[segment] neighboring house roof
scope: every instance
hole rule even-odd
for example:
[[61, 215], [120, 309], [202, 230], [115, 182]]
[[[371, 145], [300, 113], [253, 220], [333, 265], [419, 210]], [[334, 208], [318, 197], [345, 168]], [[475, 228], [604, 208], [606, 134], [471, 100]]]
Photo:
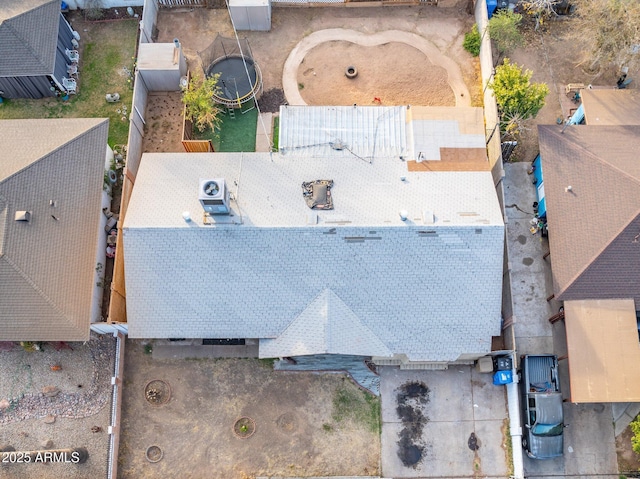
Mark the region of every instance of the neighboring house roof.
[[[500, 334], [500, 321], [504, 225], [490, 171], [410, 171], [407, 161], [396, 157], [376, 157], [370, 161], [337, 150], [335, 156], [318, 158], [290, 153], [226, 153], [144, 154], [128, 208], [123, 231], [127, 289], [127, 310], [130, 337], [259, 338], [261, 356], [282, 356], [328, 352], [386, 356], [403, 353], [413, 361], [452, 361], [467, 353], [483, 354], [491, 350], [491, 336]], [[204, 217], [198, 198], [199, 180], [205, 178], [224, 178], [231, 191], [231, 216]], [[304, 201], [302, 183], [319, 179], [332, 180], [333, 210], [311, 210]], [[407, 210], [407, 221], [401, 221], [399, 211]], [[188, 212], [191, 220], [185, 221], [182, 213]]]
[[[43, 119], [39, 120], [0, 120], [0, 151], [4, 152], [0, 166], [0, 340], [17, 341], [88, 340], [94, 280], [96, 254], [108, 127], [108, 119]], [[30, 222], [15, 221], [18, 211], [30, 211]]]
[[631, 89], [583, 89], [580, 92], [585, 115], [585, 123], [588, 125], [640, 125], [640, 91]]
[[0, 66], [0, 76], [4, 77], [45, 75], [54, 73], [60, 16], [60, 0], [3, 0], [0, 4]]
[[640, 305], [640, 163], [637, 159], [637, 153], [640, 149], [640, 126], [592, 126], [576, 125], [564, 126], [539, 126], [540, 152], [543, 166], [550, 248], [552, 252], [554, 289], [556, 297], [561, 300], [632, 298]]

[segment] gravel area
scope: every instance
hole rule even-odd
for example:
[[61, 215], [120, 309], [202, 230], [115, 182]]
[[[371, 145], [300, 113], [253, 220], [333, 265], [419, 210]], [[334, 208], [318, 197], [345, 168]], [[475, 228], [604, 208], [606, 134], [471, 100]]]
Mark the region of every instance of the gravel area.
[[40, 351], [27, 351], [17, 344], [0, 343], [0, 450], [10, 445], [17, 451], [31, 451], [85, 447], [89, 452], [89, 459], [83, 464], [75, 464], [67, 462], [10, 464], [17, 459], [0, 451], [0, 477], [40, 478], [53, 477], [77, 478], [96, 477], [105, 477], [109, 439], [108, 430], [111, 413], [111, 377], [113, 373], [116, 340], [111, 336], [92, 335], [90, 341], [83, 343], [43, 343]]

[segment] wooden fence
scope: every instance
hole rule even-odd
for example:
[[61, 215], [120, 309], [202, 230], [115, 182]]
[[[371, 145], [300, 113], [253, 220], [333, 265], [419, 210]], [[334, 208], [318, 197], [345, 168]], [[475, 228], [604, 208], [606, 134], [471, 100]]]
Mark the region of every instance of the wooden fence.
[[182, 144], [186, 152], [214, 152], [213, 146], [210, 140], [197, 140], [193, 138], [193, 123], [186, 116], [186, 105], [183, 110]]

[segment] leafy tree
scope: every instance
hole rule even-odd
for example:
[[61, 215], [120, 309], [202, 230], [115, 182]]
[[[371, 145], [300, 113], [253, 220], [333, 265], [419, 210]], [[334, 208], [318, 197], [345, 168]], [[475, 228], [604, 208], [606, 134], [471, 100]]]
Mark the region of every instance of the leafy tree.
[[586, 60], [589, 64], [589, 70], [596, 71], [600, 68], [613, 65], [617, 70], [626, 65], [632, 70], [636, 70], [640, 64], [640, 3], [636, 0], [574, 0], [576, 7], [572, 30], [576, 38], [588, 53]]
[[208, 127], [214, 132], [219, 130], [222, 120], [220, 117], [220, 110], [213, 101], [213, 94], [220, 95], [222, 91], [218, 85], [219, 73], [203, 80], [198, 77], [192, 78], [182, 95], [182, 100], [186, 107], [186, 114], [187, 118], [194, 122], [199, 131], [202, 132]]
[[468, 52], [474, 56], [478, 56], [480, 52], [481, 38], [476, 24], [474, 24], [471, 30], [465, 34], [463, 44], [463, 48]]
[[523, 43], [523, 38], [518, 28], [522, 20], [522, 15], [511, 11], [506, 8], [495, 13], [488, 22], [488, 26], [490, 37], [494, 41], [500, 55], [504, 54], [519, 46]]
[[510, 63], [509, 59], [505, 58], [502, 64], [496, 68], [493, 81], [488, 84], [493, 90], [499, 109], [501, 118], [501, 131], [516, 135], [522, 130], [522, 121], [535, 117], [544, 105], [546, 96], [549, 92], [548, 86], [543, 83], [530, 83], [533, 72], [529, 70], [523, 71], [519, 65]]

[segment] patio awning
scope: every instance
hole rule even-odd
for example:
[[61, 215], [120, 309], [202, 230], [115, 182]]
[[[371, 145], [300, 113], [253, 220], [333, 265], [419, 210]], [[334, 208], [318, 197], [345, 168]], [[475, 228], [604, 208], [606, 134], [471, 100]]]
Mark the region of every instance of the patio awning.
[[564, 306], [571, 391], [571, 401], [576, 403], [593, 402], [640, 402], [640, 344], [636, 320], [636, 310], [634, 300], [630, 299], [619, 300], [587, 300], [565, 301]]

